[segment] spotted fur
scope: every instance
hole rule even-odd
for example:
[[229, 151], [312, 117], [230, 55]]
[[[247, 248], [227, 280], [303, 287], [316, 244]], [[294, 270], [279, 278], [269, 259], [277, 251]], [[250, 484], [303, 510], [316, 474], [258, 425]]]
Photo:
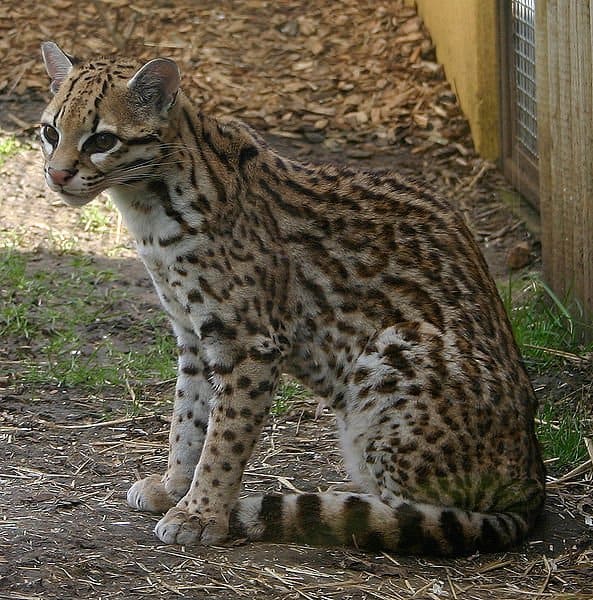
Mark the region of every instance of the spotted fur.
[[[42, 48], [55, 95], [43, 114], [41, 134], [47, 183], [71, 205], [82, 205], [106, 189], [131, 231], [179, 342], [179, 364], [167, 472], [134, 483], [127, 501], [136, 508], [165, 514], [155, 528], [164, 543], [216, 543], [231, 537], [379, 548], [406, 553], [445, 555], [505, 549], [519, 542], [531, 527], [544, 501], [544, 472], [534, 431], [536, 400], [519, 355], [500, 298], [475, 241], [457, 212], [427, 187], [391, 171], [365, 171], [343, 166], [303, 164], [280, 156], [244, 123], [219, 120], [197, 111], [180, 90], [176, 63], [160, 58], [139, 67], [131, 61], [101, 59], [82, 64], [66, 56], [55, 44], [46, 43]], [[243, 471], [264, 424], [280, 374], [288, 371], [326, 400], [336, 416], [345, 465], [359, 491], [238, 498]]]

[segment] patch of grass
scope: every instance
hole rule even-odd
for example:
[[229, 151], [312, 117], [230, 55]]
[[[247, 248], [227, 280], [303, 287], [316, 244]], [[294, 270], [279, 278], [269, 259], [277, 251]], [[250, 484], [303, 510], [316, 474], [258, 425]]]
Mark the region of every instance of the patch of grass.
[[287, 413], [291, 404], [300, 399], [305, 399], [311, 397], [311, 392], [299, 383], [291, 379], [287, 378], [280, 383], [272, 404], [271, 413], [276, 416], [279, 416]]
[[97, 390], [109, 386], [125, 387], [128, 379], [140, 381], [167, 380], [175, 376], [175, 342], [164, 315], [152, 316], [148, 320], [130, 315], [127, 311], [131, 306], [123, 292], [107, 285], [116, 275], [111, 271], [98, 268], [88, 256], [72, 256], [64, 271], [58, 273], [28, 272], [26, 257], [12, 249], [0, 249], [0, 335], [10, 356], [14, 379], [23, 384], [49, 384], [69, 387], [80, 386]]
[[30, 335], [28, 318], [28, 306], [26, 302], [15, 302], [19, 293], [23, 292], [27, 293], [30, 287], [25, 276], [26, 263], [22, 257], [13, 251], [9, 250], [0, 255], [0, 337], [4, 338], [10, 335], [22, 335], [28, 339]]
[[52, 229], [47, 231], [47, 243], [50, 250], [59, 255], [72, 255], [80, 253], [79, 246], [80, 248], [79, 240], [77, 237], [71, 234], [65, 233]]
[[139, 323], [128, 331], [131, 339], [143, 340], [147, 342], [141, 351], [114, 351], [114, 357], [126, 371], [136, 373], [135, 379], [145, 379], [161, 381], [165, 381], [176, 377], [176, 364], [177, 348], [175, 338], [171, 331], [167, 318], [164, 313], [158, 312], [145, 321]]
[[88, 204], [83, 207], [80, 212], [79, 221], [85, 231], [93, 233], [106, 233], [112, 230], [117, 220], [116, 210], [110, 200], [104, 203], [95, 200], [95, 201]]
[[[532, 372], [551, 374], [563, 372], [561, 377], [565, 377], [566, 363], [577, 364], [593, 351], [593, 343], [583, 343], [583, 332], [590, 325], [580, 318], [580, 307], [571, 301], [569, 297], [561, 299], [538, 277], [531, 276], [519, 281], [509, 281], [501, 292], [517, 342], [526, 364]], [[537, 434], [540, 441], [545, 459], [552, 461], [551, 468], [558, 471], [573, 467], [587, 457], [584, 438], [591, 435], [591, 417], [585, 403], [566, 398], [562, 400], [547, 398], [542, 401], [537, 418]]]
[[27, 148], [15, 138], [13, 137], [0, 137], [0, 166], [10, 157]]
[[580, 316], [582, 312], [579, 306], [568, 298], [561, 299], [539, 278], [531, 276], [525, 280], [517, 281], [510, 280], [501, 293], [518, 344], [525, 361], [532, 369], [541, 372], [557, 366], [567, 359], [573, 358], [577, 359], [587, 353], [593, 351], [593, 343], [582, 343], [584, 329], [591, 329], [591, 324], [584, 321]]
[[15, 249], [20, 247], [24, 248], [27, 247], [28, 237], [27, 232], [24, 227], [19, 228], [13, 228], [5, 230], [0, 230], [0, 248], [10, 248]]
[[591, 417], [583, 407], [554, 402], [547, 400], [539, 409], [537, 424], [537, 433], [545, 459], [552, 460], [552, 470], [561, 470], [574, 467], [584, 461], [588, 455], [584, 441], [586, 436], [591, 434]]

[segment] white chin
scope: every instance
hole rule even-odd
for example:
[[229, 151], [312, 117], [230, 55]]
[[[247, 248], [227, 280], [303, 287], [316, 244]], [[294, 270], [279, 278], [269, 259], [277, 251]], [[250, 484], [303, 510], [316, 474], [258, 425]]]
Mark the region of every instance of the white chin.
[[94, 199], [95, 195], [80, 196], [74, 195], [69, 194], [64, 192], [57, 192], [61, 198], [68, 206], [75, 207], [79, 207], [83, 206], [87, 204]]

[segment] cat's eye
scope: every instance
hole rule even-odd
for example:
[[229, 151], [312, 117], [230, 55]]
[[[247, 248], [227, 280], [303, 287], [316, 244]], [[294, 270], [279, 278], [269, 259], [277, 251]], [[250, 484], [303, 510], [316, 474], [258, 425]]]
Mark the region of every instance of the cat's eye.
[[57, 145], [59, 138], [59, 134], [57, 130], [50, 125], [43, 125], [41, 130], [41, 134], [44, 140], [46, 140], [50, 145], [54, 147]]
[[87, 139], [83, 145], [83, 151], [87, 152], [90, 154], [109, 151], [118, 143], [119, 139], [116, 135], [108, 132], [102, 132], [94, 135]]

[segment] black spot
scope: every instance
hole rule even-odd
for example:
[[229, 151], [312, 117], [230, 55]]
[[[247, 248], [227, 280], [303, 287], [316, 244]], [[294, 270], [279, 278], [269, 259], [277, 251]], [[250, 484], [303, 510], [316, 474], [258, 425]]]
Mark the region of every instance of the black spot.
[[167, 238], [158, 238], [158, 242], [161, 247], [167, 247], [177, 243], [184, 239], [184, 234], [180, 232], [181, 233], [174, 234]]
[[235, 454], [243, 454], [245, 450], [245, 445], [241, 442], [236, 442], [232, 447], [232, 452]]
[[250, 378], [246, 376], [241, 376], [237, 382], [237, 386], [241, 389], [245, 389], [249, 387], [250, 386], [252, 382]]
[[190, 376], [194, 376], [198, 374], [199, 370], [197, 366], [195, 365], [184, 365], [181, 370], [183, 374]]
[[437, 397], [441, 395], [443, 386], [442, 381], [432, 375], [429, 379], [429, 393], [431, 397]]
[[299, 543], [305, 543], [315, 545], [338, 545], [340, 542], [330, 527], [322, 521], [321, 514], [321, 500], [318, 494], [302, 494], [297, 497], [296, 508], [297, 513], [295, 521], [297, 525], [296, 540]]
[[210, 337], [214, 335], [217, 335], [228, 340], [234, 340], [237, 336], [237, 332], [235, 328], [228, 326], [215, 314], [211, 313], [203, 323], [200, 329], [200, 334], [202, 338]]
[[382, 380], [380, 385], [378, 385], [375, 389], [378, 393], [383, 394], [389, 394], [393, 393], [398, 390], [399, 384], [399, 378], [394, 376], [390, 377], [386, 377]]
[[501, 539], [500, 531], [494, 526], [493, 522], [497, 517], [485, 516], [482, 522], [480, 536], [477, 542], [477, 546], [480, 552], [495, 552], [500, 550], [505, 546]]
[[384, 349], [383, 353], [389, 364], [398, 370], [408, 375], [413, 376], [414, 371], [411, 367], [410, 363], [403, 353], [406, 348], [396, 344], [390, 344]]
[[345, 502], [344, 506], [345, 518], [345, 523], [344, 527], [347, 538], [352, 541], [358, 546], [374, 550], [378, 550], [385, 547], [382, 536], [379, 532], [370, 530], [369, 520], [371, 508], [368, 502], [358, 496], [350, 496]]
[[190, 206], [199, 212], [208, 211], [211, 209], [210, 204], [207, 198], [204, 194], [198, 194], [197, 200], [190, 202]]
[[206, 423], [200, 419], [196, 418], [193, 422], [194, 426], [199, 429], [205, 434], [206, 434], [207, 430], [207, 423]]
[[342, 410], [345, 406], [346, 405], [344, 392], [339, 392], [334, 398], [332, 402], [332, 408], [336, 410]]
[[283, 497], [279, 495], [263, 495], [260, 511], [258, 517], [260, 521], [264, 524], [264, 531], [261, 538], [264, 541], [281, 540], [283, 536], [283, 510]]
[[261, 381], [256, 388], [250, 390], [249, 394], [250, 398], [256, 398], [270, 391], [272, 386], [271, 386], [270, 382], [266, 381]]
[[191, 289], [188, 293], [188, 302], [193, 303], [202, 303], [203, 301], [203, 297], [200, 291], [199, 290], [194, 288], [195, 289]]
[[223, 439], [227, 440], [228, 441], [234, 441], [236, 438], [236, 433], [230, 430], [225, 430], [223, 433]]
[[239, 156], [239, 168], [242, 170], [244, 167], [246, 162], [253, 159], [257, 157], [259, 153], [257, 147], [253, 146], [244, 146], [241, 150]]
[[280, 354], [280, 350], [274, 346], [270, 345], [263, 349], [252, 347], [249, 352], [250, 357], [261, 362], [270, 363], [274, 361]]
[[201, 261], [198, 255], [194, 253], [189, 253], [182, 257], [182, 258], [191, 264], [197, 264]]
[[443, 510], [441, 515], [440, 522], [444, 537], [450, 546], [453, 554], [457, 555], [461, 555], [467, 552], [468, 544], [466, 540], [465, 533], [458, 516], [454, 510]]
[[[220, 375], [223, 375], [232, 373], [234, 369], [234, 365], [230, 364], [211, 364], [211, 371]], [[224, 389], [227, 394], [232, 392], [232, 388], [229, 390]]]
[[437, 555], [442, 554], [440, 546], [435, 538], [426, 531], [423, 527], [423, 522], [424, 518], [421, 512], [408, 503], [404, 503], [396, 509], [396, 514], [399, 525], [399, 538], [397, 548], [398, 552], [408, 554]]

